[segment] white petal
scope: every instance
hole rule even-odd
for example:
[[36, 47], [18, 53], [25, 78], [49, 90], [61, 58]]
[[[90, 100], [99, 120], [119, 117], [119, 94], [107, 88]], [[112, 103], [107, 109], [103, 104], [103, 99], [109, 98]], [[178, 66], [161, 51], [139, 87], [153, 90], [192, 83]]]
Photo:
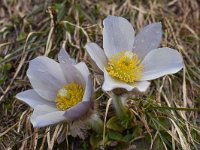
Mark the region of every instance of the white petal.
[[61, 48], [61, 49], [58, 55], [58, 59], [60, 63], [69, 64], [73, 64], [74, 65], [75, 64], [75, 60], [71, 58], [64, 48]]
[[134, 43], [133, 50], [142, 60], [149, 51], [154, 49], [158, 47], [160, 43], [162, 35], [162, 26], [160, 22], [156, 23], [153, 23], [143, 28], [143, 30], [136, 35]]
[[129, 91], [130, 91], [135, 87], [133, 87], [129, 85], [124, 82], [117, 80], [113, 78], [108, 74], [106, 70], [104, 70], [104, 82], [102, 86], [102, 89], [105, 91], [110, 91], [116, 88], [123, 88]]
[[33, 89], [32, 89], [25, 91], [21, 92], [16, 95], [16, 98], [26, 103], [31, 107], [34, 108], [38, 105], [43, 105], [54, 106], [55, 104], [55, 103], [48, 101], [39, 96]]
[[36, 106], [31, 117], [31, 123], [32, 123], [34, 128], [38, 128], [46, 126], [55, 124], [65, 120], [65, 119], [64, 115], [63, 117], [64, 111], [59, 111], [55, 108], [45, 105], [39, 105], [37, 106]]
[[66, 80], [66, 84], [75, 83], [80, 84], [82, 84], [80, 85], [85, 84], [85, 82], [82, 75], [79, 71], [79, 69], [78, 71], [74, 65], [64, 64], [65, 63], [60, 63], [60, 65], [61, 67]]
[[146, 81], [139, 81], [135, 83], [131, 86], [134, 86], [137, 90], [141, 92], [145, 92], [148, 88], [150, 86], [150, 82]]
[[107, 59], [105, 54], [103, 50], [95, 43], [87, 43], [85, 47], [90, 56], [99, 68], [103, 71], [104, 67], [108, 66], [107, 65]]
[[27, 71], [27, 75], [30, 81], [33, 88], [39, 95], [45, 99], [50, 101], [54, 101], [57, 92], [66, 82], [63, 73], [59, 64], [53, 60], [47, 57], [41, 56], [38, 57], [30, 61], [28, 70]]
[[125, 19], [121, 17], [112, 16], [108, 16], [103, 22], [104, 27], [103, 30], [103, 46], [106, 56], [109, 58], [115, 54], [122, 51], [128, 50], [132, 50], [133, 48], [134, 39], [135, 33], [133, 28], [131, 24]]
[[84, 62], [81, 62], [77, 64], [76, 63], [75, 67], [82, 75], [84, 81], [82, 82], [84, 82], [83, 84], [84, 88], [88, 79], [88, 77], [90, 74], [88, 68]]
[[142, 62], [143, 66], [143, 76], [141, 80], [142, 81], [146, 80], [150, 80], [155, 79], [168, 74], [172, 74], [177, 72], [183, 68], [183, 60], [181, 54], [177, 51], [173, 49], [169, 48], [165, 47], [167, 48], [160, 48], [153, 50], [147, 54]]
[[140, 91], [142, 92], [146, 91], [146, 90], [150, 84], [150, 83], [146, 81], [142, 82], [137, 82], [133, 84], [128, 84], [119, 80], [113, 78], [108, 74], [106, 70], [104, 70], [104, 82], [102, 86], [102, 89], [105, 91], [110, 91], [116, 88], [122, 88], [128, 90], [126, 91], [130, 91], [134, 89], [135, 88], [136, 88]]

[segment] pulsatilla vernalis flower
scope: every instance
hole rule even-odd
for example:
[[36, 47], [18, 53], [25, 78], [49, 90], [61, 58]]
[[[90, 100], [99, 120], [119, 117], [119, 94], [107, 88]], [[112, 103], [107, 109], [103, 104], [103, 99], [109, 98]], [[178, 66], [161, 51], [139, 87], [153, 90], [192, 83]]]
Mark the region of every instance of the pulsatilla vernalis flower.
[[103, 44], [104, 52], [96, 43], [88, 43], [85, 47], [87, 51], [96, 64], [104, 73], [104, 82], [102, 88], [106, 91], [110, 91], [117, 88], [122, 88], [130, 91], [136, 88], [142, 92], [146, 90], [150, 84], [149, 80], [155, 79], [168, 74], [172, 74], [178, 72], [183, 66], [183, 62], [181, 54], [177, 51], [168, 47], [158, 48], [161, 40], [162, 34], [162, 28], [160, 22], [150, 24], [145, 27], [135, 36], [135, 32], [131, 24], [125, 19], [121, 17], [112, 16], [108, 16], [103, 22]]
[[34, 109], [33, 113], [31, 117], [31, 121], [34, 127], [42, 127], [64, 121], [75, 121], [82, 118], [85, 114], [88, 118], [88, 112], [91, 111], [92, 104], [91, 100], [92, 90], [92, 85], [88, 69], [85, 63], [81, 62], [77, 64], [72, 60], [63, 48], [58, 55], [59, 63], [47, 57], [40, 56], [30, 61], [28, 70], [27, 71], [27, 75], [33, 88], [29, 90], [19, 93], [16, 96], [18, 99], [23, 101], [29, 105]]

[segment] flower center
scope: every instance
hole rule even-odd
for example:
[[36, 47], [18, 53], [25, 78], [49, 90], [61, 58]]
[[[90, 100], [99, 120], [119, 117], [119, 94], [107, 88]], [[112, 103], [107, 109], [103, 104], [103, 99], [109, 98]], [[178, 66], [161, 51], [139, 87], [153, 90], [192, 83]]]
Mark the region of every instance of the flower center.
[[140, 64], [140, 60], [137, 55], [132, 53], [133, 52], [128, 51], [124, 51], [116, 54], [111, 57], [108, 62], [108, 66], [106, 69], [109, 75], [127, 83], [133, 83], [141, 78], [141, 74], [143, 67], [141, 63]]
[[83, 97], [84, 91], [84, 90], [81, 85], [75, 84], [76, 83], [71, 83], [64, 86], [64, 87], [59, 90], [58, 91], [57, 96], [55, 102], [56, 100], [56, 106], [58, 110], [62, 110], [62, 111], [66, 110], [71, 107], [75, 105], [81, 101]]

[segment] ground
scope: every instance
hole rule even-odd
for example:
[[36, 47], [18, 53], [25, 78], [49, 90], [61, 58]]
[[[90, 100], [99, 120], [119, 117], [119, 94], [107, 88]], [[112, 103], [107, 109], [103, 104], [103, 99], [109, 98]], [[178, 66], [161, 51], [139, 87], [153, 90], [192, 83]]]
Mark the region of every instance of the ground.
[[[199, 15], [200, 3], [198, 0], [166, 0], [162, 1], [158, 0], [115, 0], [103, 1], [87, 0], [83, 1], [69, 0], [60, 1], [28, 0], [2, 0], [0, 3], [0, 121], [0, 149], [57, 149], [101, 149], [140, 149], [178, 149], [182, 150], [195, 149], [200, 149], [200, 122], [198, 117], [200, 97], [200, 17]], [[101, 91], [101, 73], [91, 60], [84, 47], [87, 42], [92, 41], [97, 43], [102, 46], [102, 20], [109, 15], [114, 15], [121, 16], [129, 20], [137, 31], [147, 24], [154, 22], [161, 22], [163, 29], [163, 38], [160, 46], [173, 48], [178, 50], [182, 54], [185, 66], [180, 72], [174, 75], [169, 75], [159, 79], [152, 81], [150, 88], [146, 93], [138, 93], [127, 102], [128, 109], [131, 116], [132, 116], [130, 126], [123, 126], [123, 119], [116, 119], [114, 110], [110, 107], [107, 114], [105, 114], [108, 103], [109, 95]], [[56, 126], [39, 129], [33, 129], [30, 121], [30, 117], [32, 110], [29, 106], [15, 98], [16, 93], [32, 88], [26, 75], [29, 61], [37, 56], [44, 55], [56, 60], [58, 52], [63, 45], [71, 56], [78, 62], [83, 61], [88, 65], [95, 85], [95, 94], [94, 99], [99, 111], [99, 115], [102, 120], [107, 117], [106, 127], [104, 135], [98, 135], [92, 129], [88, 130], [86, 139], [75, 138], [69, 135], [65, 141], [60, 144], [57, 143], [57, 133], [60, 126]], [[119, 123], [118, 127], [113, 127], [113, 123]], [[104, 136], [104, 142], [101, 141]]]

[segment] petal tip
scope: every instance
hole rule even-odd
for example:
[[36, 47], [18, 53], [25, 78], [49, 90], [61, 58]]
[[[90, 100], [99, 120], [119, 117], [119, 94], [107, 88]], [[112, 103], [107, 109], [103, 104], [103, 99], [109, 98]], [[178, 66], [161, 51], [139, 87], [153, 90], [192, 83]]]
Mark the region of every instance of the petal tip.
[[16, 99], [20, 99], [20, 96], [22, 92], [21, 92], [19, 93], [18, 93], [14, 96]]
[[149, 82], [143, 82], [144, 84], [142, 86], [142, 83], [140, 87], [136, 87], [136, 88], [138, 91], [143, 93], [147, 91], [151, 83]]
[[125, 18], [118, 16], [108, 15], [103, 21], [103, 23], [104, 27], [106, 23], [110, 23], [110, 21], [114, 21], [114, 20], [118, 21], [122, 21], [123, 22], [124, 21], [129, 23], [129, 21]]

